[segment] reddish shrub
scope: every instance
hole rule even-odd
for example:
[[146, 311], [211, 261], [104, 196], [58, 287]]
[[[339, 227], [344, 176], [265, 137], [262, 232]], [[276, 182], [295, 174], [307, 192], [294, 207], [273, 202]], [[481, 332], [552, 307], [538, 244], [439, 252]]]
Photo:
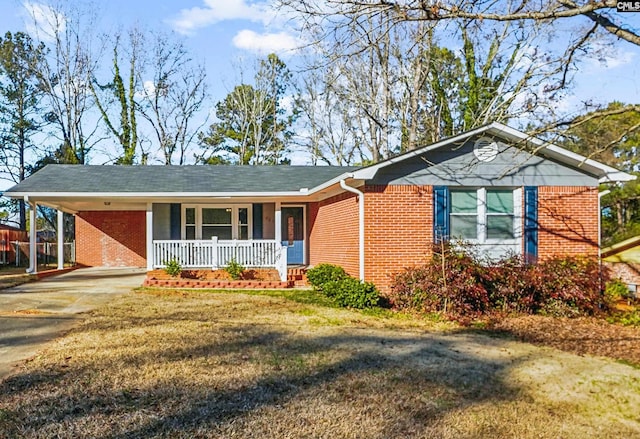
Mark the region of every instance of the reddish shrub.
[[388, 299], [395, 308], [417, 310], [423, 312], [443, 312], [457, 320], [491, 312], [542, 313], [567, 316], [590, 315], [600, 312], [608, 306], [601, 288], [609, 277], [595, 258], [579, 257], [556, 258], [543, 261], [538, 264], [527, 264], [521, 257], [515, 256], [492, 262], [480, 260], [467, 251], [459, 251], [454, 247], [447, 245], [434, 250], [432, 261], [423, 266], [407, 268], [393, 276], [391, 295]]

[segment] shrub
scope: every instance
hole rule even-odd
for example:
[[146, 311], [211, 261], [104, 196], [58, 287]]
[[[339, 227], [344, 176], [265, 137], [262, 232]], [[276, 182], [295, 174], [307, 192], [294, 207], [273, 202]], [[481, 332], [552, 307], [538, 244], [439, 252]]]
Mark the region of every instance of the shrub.
[[338, 281], [347, 278], [348, 276], [344, 269], [340, 266], [329, 264], [320, 264], [306, 271], [306, 275], [309, 282], [315, 289], [322, 290], [325, 283], [332, 281]]
[[609, 303], [613, 304], [623, 299], [626, 299], [630, 297], [630, 293], [626, 284], [619, 279], [613, 279], [606, 283], [605, 290], [605, 298]]
[[180, 263], [176, 258], [172, 258], [171, 260], [167, 261], [165, 261], [165, 267], [164, 269], [165, 273], [166, 273], [172, 277], [175, 277], [181, 274], [182, 270], [182, 267]]
[[237, 280], [241, 279], [246, 268], [239, 263], [238, 263], [235, 258], [232, 258], [224, 269], [230, 276], [232, 280]]
[[431, 261], [426, 266], [409, 268], [396, 275], [392, 282], [392, 295], [388, 298], [394, 307], [404, 309], [415, 309], [425, 313], [440, 312], [447, 313], [455, 318], [467, 315], [476, 315], [486, 310], [489, 304], [489, 295], [482, 281], [485, 275], [485, 268], [469, 253], [457, 251], [448, 245], [443, 252], [435, 253]]
[[522, 312], [574, 317], [583, 314], [592, 315], [608, 308], [608, 302], [601, 290], [602, 281], [607, 279], [608, 273], [602, 270], [596, 258], [576, 257], [555, 258], [543, 261], [538, 264], [528, 264], [520, 256], [511, 256], [498, 261], [486, 261], [474, 256], [472, 252], [460, 251], [459, 247], [437, 245], [432, 258], [425, 266], [408, 268], [394, 276], [390, 301], [395, 308], [416, 310], [427, 313], [442, 312], [459, 321], [490, 312]]
[[325, 295], [333, 299], [337, 304], [341, 306], [361, 309], [373, 307], [379, 304], [380, 298], [379, 293], [374, 284], [367, 282], [362, 282], [352, 277], [344, 277], [337, 280], [331, 280], [323, 284], [323, 291]]

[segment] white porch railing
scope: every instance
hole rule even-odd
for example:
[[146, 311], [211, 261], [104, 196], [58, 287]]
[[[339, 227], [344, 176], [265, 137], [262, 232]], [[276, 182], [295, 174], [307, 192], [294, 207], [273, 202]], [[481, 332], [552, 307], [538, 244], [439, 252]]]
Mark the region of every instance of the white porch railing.
[[210, 268], [214, 269], [226, 266], [233, 259], [243, 266], [253, 268], [275, 268], [278, 272], [282, 281], [287, 281], [287, 249], [275, 240], [219, 240], [215, 237], [210, 240], [153, 240], [153, 268], [164, 268], [166, 263], [174, 259], [178, 261], [183, 268]]

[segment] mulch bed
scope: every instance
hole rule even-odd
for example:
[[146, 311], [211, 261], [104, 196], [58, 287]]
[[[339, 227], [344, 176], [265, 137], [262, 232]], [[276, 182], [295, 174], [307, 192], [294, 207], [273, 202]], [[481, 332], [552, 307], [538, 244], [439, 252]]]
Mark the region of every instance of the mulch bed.
[[241, 289], [248, 288], [252, 289], [269, 288], [287, 288], [292, 286], [289, 281], [281, 282], [278, 272], [274, 269], [249, 269], [244, 271], [240, 279], [233, 280], [225, 270], [183, 270], [178, 276], [172, 277], [163, 270], [159, 269], [148, 272], [145, 280], [142, 286], [149, 287], [174, 288], [215, 288], [232, 289], [237, 288]]
[[510, 334], [523, 341], [539, 345], [549, 346], [580, 355], [587, 355], [607, 357], [620, 360], [640, 366], [640, 328], [613, 324], [601, 319], [588, 317], [578, 318], [565, 318], [538, 316], [524, 316], [503, 319], [493, 322], [489, 329]]
[[[193, 280], [231, 280], [229, 273], [224, 270], [183, 270], [177, 278], [171, 276], [161, 269], [147, 272], [147, 278], [154, 280], [190, 279]], [[279, 281], [280, 279], [277, 271], [273, 269], [246, 269], [239, 280], [248, 281]]]

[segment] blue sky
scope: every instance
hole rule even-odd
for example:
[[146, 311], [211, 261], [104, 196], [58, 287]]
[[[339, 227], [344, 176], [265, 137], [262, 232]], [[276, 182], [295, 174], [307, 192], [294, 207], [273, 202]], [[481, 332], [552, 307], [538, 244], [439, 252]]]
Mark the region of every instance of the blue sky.
[[[186, 42], [196, 58], [206, 63], [213, 94], [214, 102], [222, 99], [237, 82], [238, 65], [250, 69], [257, 58], [274, 51], [290, 63], [294, 62], [290, 49], [295, 47], [298, 41], [296, 36], [287, 26], [287, 21], [277, 15], [270, 6], [271, 0], [262, 1], [240, 0], [110, 0], [95, 2], [101, 22], [100, 27], [106, 32], [127, 28], [135, 24], [141, 24], [151, 30], [174, 31], [184, 36]], [[640, 49], [622, 41], [615, 52], [610, 52], [603, 62], [586, 62], [577, 76], [575, 94], [566, 104], [568, 108], [575, 102], [590, 100], [606, 102], [614, 99], [636, 103], [640, 101]], [[0, 9], [0, 29], [14, 31], [25, 30], [25, 1], [4, 0]], [[627, 13], [623, 18], [640, 30], [640, 14]], [[87, 5], [88, 1], [76, 0], [76, 3]], [[38, 0], [32, 0], [31, 4], [38, 5]]]
[[[275, 13], [270, 6], [271, 0], [98, 0], [94, 4], [100, 20], [98, 32], [109, 33], [127, 29], [136, 24], [141, 25], [150, 30], [173, 31], [183, 36], [195, 59], [206, 64], [211, 94], [211, 105], [220, 100], [239, 82], [238, 71], [242, 69], [249, 74], [257, 59], [271, 52], [276, 52], [291, 66], [295, 66], [295, 53], [291, 51], [299, 42], [294, 32], [287, 25], [287, 20]], [[603, 103], [618, 100], [629, 103], [640, 103], [640, 48], [621, 41], [614, 51], [608, 51], [601, 61], [591, 60], [583, 63], [576, 77], [575, 90], [559, 105], [572, 112], [584, 101]], [[32, 0], [28, 3], [17, 0], [3, 0], [0, 9], [0, 27], [1, 31], [26, 31], [27, 14], [24, 5], [39, 6], [38, 0]], [[640, 29], [640, 13], [632, 15], [628, 13], [623, 18], [636, 29]], [[75, 0], [70, 4], [88, 5], [89, 1]]]

